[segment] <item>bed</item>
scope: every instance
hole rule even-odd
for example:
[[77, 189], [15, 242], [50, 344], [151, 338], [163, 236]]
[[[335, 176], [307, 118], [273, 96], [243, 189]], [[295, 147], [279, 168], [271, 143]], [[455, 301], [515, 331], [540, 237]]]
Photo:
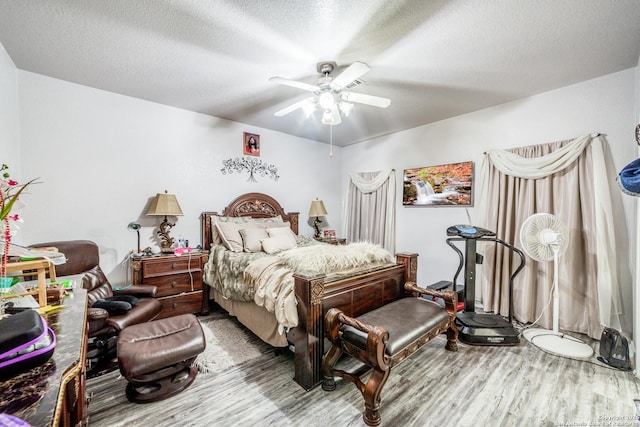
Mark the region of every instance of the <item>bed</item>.
[[[315, 272], [305, 268], [283, 265], [300, 259], [298, 252], [309, 251], [329, 252], [329, 245], [298, 234], [299, 212], [286, 212], [274, 198], [262, 193], [247, 193], [236, 198], [220, 212], [202, 212], [201, 217], [201, 236], [204, 250], [209, 251], [209, 258], [205, 266], [204, 281], [209, 287], [209, 299], [213, 300], [264, 341], [275, 347], [293, 347], [295, 368], [294, 380], [308, 391], [321, 382], [321, 362], [324, 351], [324, 316], [330, 308], [338, 308], [352, 318], [404, 296], [404, 282], [416, 280], [417, 254], [400, 253], [391, 258], [391, 262], [378, 259], [372, 264], [337, 272]], [[253, 238], [246, 233], [263, 233], [255, 230], [242, 229], [244, 222], [261, 223], [259, 227], [269, 232], [269, 239], [261, 239], [264, 249], [246, 253], [247, 248], [230, 250], [225, 239], [236, 230], [242, 230], [243, 244], [248, 244]], [[272, 283], [264, 277], [285, 277], [282, 282], [287, 284], [285, 294], [280, 288], [273, 302], [266, 303], [260, 289], [248, 292], [241, 286], [260, 280]], [[286, 233], [294, 236], [297, 248], [273, 253], [259, 253], [263, 250], [271, 252], [265, 242], [271, 240], [271, 232], [283, 243], [281, 236]], [[284, 267], [290, 268], [289, 273], [284, 274]], [[236, 270], [236, 276], [225, 274]], [[288, 260], [283, 254], [291, 255], [292, 259]]]

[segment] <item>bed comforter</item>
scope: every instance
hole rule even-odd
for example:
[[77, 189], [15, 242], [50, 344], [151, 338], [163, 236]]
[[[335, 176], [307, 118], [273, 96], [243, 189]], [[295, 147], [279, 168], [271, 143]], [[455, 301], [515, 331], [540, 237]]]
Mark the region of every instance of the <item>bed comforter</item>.
[[250, 253], [241, 253], [233, 252], [220, 245], [212, 246], [209, 259], [205, 267], [204, 282], [215, 289], [226, 298], [239, 301], [252, 301], [275, 314], [278, 323], [284, 328], [296, 327], [298, 322], [293, 275], [313, 276], [320, 274], [337, 275], [341, 272], [353, 272], [392, 264], [396, 261], [391, 254], [380, 246], [365, 242], [354, 243], [343, 246], [323, 244], [308, 238], [298, 237], [298, 247], [272, 255], [262, 252]]

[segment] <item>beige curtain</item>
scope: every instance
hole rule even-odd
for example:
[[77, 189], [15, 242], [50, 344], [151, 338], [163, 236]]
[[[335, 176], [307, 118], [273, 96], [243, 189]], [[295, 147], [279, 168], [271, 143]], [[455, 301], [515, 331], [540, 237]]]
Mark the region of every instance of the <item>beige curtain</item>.
[[[521, 226], [528, 217], [535, 213], [544, 212], [556, 215], [569, 228], [569, 247], [560, 257], [558, 282], [560, 298], [559, 329], [587, 334], [599, 339], [603, 325], [619, 329], [620, 295], [616, 269], [615, 237], [608, 180], [604, 159], [603, 138], [599, 135], [588, 135], [574, 140], [525, 147], [509, 150], [493, 150], [487, 152], [481, 168], [476, 224], [496, 232], [499, 238], [522, 248], [519, 236]], [[526, 256], [526, 266], [514, 281], [514, 319], [527, 323], [534, 322], [546, 328], [552, 328], [552, 304], [553, 262], [537, 262]], [[482, 242], [485, 259], [481, 277], [481, 299], [485, 311], [508, 315], [509, 277], [519, 263], [519, 258], [515, 254], [499, 245]]]
[[371, 172], [353, 172], [349, 174], [349, 180], [345, 198], [345, 207], [343, 220], [347, 241], [351, 242], [360, 241], [367, 241], [379, 244], [390, 252], [395, 254], [395, 170], [390, 170]]

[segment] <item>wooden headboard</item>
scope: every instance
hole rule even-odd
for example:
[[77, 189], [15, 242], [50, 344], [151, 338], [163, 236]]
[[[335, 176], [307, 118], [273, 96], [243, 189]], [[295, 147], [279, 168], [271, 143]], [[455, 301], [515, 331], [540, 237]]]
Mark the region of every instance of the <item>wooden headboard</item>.
[[219, 214], [216, 212], [203, 212], [200, 217], [201, 221], [201, 238], [203, 249], [207, 250], [211, 250], [211, 216], [219, 216], [242, 217], [247, 216], [254, 218], [267, 218], [281, 215], [284, 221], [288, 221], [293, 232], [298, 235], [298, 224], [299, 212], [285, 212], [281, 205], [272, 197], [262, 193], [247, 193], [236, 198]]

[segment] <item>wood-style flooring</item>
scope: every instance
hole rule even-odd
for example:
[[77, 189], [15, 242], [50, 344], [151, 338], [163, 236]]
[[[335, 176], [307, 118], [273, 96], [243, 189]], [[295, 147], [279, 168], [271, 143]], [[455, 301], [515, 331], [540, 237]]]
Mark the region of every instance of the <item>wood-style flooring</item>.
[[[457, 353], [445, 351], [445, 337], [439, 337], [393, 370], [382, 392], [381, 415], [384, 426], [639, 426], [634, 399], [640, 399], [640, 381], [631, 373], [613, 369], [593, 359], [588, 361], [572, 360], [547, 354], [527, 342], [515, 347], [489, 347], [460, 345]], [[89, 406], [89, 425], [94, 427], [137, 426], [362, 426], [363, 399], [353, 384], [339, 380], [335, 392], [325, 392], [319, 386], [307, 393], [293, 381], [294, 363], [290, 352], [274, 353], [273, 349], [252, 336], [264, 355], [219, 374], [199, 375], [191, 386], [180, 394], [164, 401], [147, 404], [129, 403], [125, 396], [126, 381], [116, 371], [88, 381], [88, 391], [92, 396]], [[225, 312], [215, 312], [213, 318], [226, 316]]]

